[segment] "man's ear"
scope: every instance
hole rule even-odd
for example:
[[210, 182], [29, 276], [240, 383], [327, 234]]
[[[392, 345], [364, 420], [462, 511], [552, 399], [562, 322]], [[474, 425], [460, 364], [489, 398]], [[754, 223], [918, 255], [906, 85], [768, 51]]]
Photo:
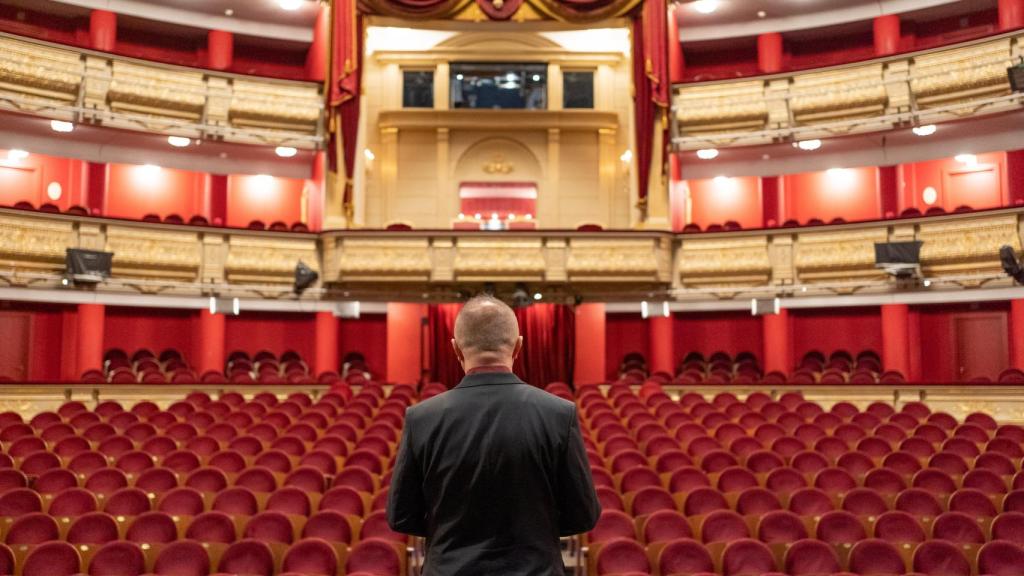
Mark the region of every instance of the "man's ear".
[[460, 364], [464, 363], [464, 356], [463, 352], [458, 345], [454, 338], [451, 339], [451, 344], [455, 354]]
[[522, 350], [523, 344], [523, 337], [520, 335], [517, 339], [516, 343], [514, 347], [512, 358], [515, 359], [518, 357]]

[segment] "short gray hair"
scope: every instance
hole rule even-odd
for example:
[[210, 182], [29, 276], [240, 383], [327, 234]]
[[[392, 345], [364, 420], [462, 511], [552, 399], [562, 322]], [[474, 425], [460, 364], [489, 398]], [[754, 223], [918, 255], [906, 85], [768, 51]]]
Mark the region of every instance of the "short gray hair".
[[513, 350], [519, 338], [519, 326], [514, 312], [507, 304], [490, 295], [479, 295], [470, 299], [461, 310], [455, 322], [455, 339], [460, 349], [465, 351], [484, 352], [504, 352]]

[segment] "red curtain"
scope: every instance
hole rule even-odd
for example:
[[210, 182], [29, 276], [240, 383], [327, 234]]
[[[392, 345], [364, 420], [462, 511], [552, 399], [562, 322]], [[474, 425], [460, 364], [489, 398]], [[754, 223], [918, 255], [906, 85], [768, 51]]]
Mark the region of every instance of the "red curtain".
[[333, 7], [333, 33], [329, 101], [332, 111], [331, 149], [334, 153], [329, 155], [331, 172], [339, 172], [339, 157], [344, 166], [345, 178], [343, 197], [343, 206], [347, 218], [351, 219], [352, 209], [353, 181], [360, 108], [361, 74], [363, 51], [363, 26], [362, 17], [356, 9], [356, 0], [335, 0]]
[[430, 367], [430, 376], [432, 381], [443, 383], [450, 388], [458, 384], [464, 374], [461, 366], [451, 346], [451, 341], [454, 336], [455, 320], [463, 305], [462, 304], [431, 304], [428, 308], [428, 320]]
[[[665, 0], [645, 0], [639, 17], [634, 18], [632, 24], [632, 45], [636, 148], [636, 156], [638, 175], [638, 193], [641, 203], [645, 203], [651, 177], [661, 172], [661, 167], [652, 167], [655, 131], [658, 127], [659, 117], [663, 115], [668, 103], [667, 52], [667, 11]], [[662, 118], [663, 123], [667, 124], [667, 118]], [[668, 126], [661, 126], [662, 131]]]
[[575, 316], [573, 307], [568, 305], [546, 304], [535, 304], [531, 306], [516, 309], [516, 314], [524, 341], [523, 349], [514, 366], [515, 373], [526, 382], [542, 388], [548, 384], [557, 381], [571, 383], [575, 349]]
[[[524, 0], [507, 0], [498, 6], [491, 0], [359, 0], [359, 9], [364, 13], [386, 15], [409, 19], [445, 19], [453, 17], [475, 1], [483, 13], [491, 20], [506, 20], [513, 16]], [[622, 16], [631, 12], [642, 0], [525, 0], [536, 10], [556, 20], [579, 23], [592, 22]]]

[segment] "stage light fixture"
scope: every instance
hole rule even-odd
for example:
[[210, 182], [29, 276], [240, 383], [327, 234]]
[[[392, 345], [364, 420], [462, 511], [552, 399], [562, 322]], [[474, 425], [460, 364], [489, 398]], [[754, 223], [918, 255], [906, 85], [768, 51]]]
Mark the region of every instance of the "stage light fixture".
[[706, 160], [711, 160], [717, 158], [719, 155], [719, 150], [712, 148], [707, 149], [700, 149], [696, 151], [696, 154], [699, 159]]
[[66, 121], [58, 120], [51, 120], [50, 126], [53, 131], [60, 133], [71, 133], [74, 129], [74, 124], [70, 122]]
[[300, 295], [308, 288], [314, 284], [319, 278], [319, 274], [300, 260], [297, 264], [295, 271], [294, 292]]
[[293, 147], [285, 146], [277, 146], [275, 150], [276, 155], [283, 158], [289, 158], [293, 157], [297, 155], [297, 149]]
[[918, 136], [923, 137], [932, 135], [936, 133], [937, 129], [936, 125], [932, 124], [928, 124], [926, 125], [917, 126], [912, 129], [913, 133]]
[[812, 139], [810, 140], [799, 141], [795, 143], [795, 146], [801, 150], [806, 151], [814, 151], [819, 149], [822, 145], [822, 141], [819, 139]]
[[170, 145], [177, 148], [181, 148], [188, 147], [191, 143], [191, 139], [186, 137], [171, 135], [173, 136], [168, 136], [167, 140]]

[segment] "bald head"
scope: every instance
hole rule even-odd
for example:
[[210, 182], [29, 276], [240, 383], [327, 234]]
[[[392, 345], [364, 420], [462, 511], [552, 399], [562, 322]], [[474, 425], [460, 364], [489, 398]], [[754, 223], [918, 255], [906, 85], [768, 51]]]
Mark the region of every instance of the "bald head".
[[512, 309], [500, 300], [488, 295], [480, 295], [469, 300], [461, 310], [456, 320], [455, 327], [454, 342], [456, 353], [466, 369], [481, 365], [498, 364], [510, 366], [521, 346], [518, 322]]

